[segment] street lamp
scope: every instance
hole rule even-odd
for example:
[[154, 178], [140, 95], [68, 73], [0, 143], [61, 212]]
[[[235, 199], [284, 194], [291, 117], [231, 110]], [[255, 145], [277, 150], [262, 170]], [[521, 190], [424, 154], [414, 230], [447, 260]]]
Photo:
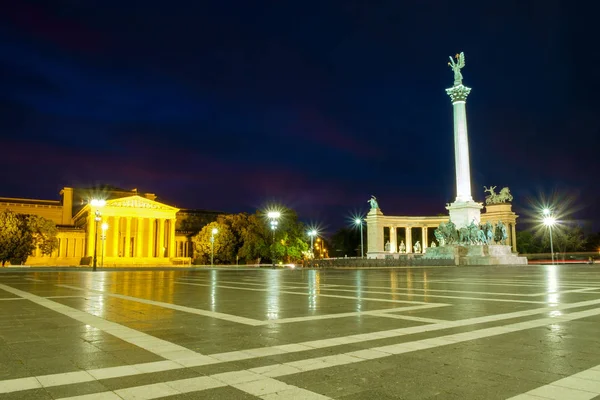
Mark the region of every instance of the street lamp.
[[102, 251], [101, 262], [101, 266], [104, 267], [104, 255], [105, 249], [106, 231], [107, 231], [109, 227], [108, 223], [102, 223], [101, 227], [102, 231], [101, 239], [102, 241]]
[[314, 258], [314, 238], [317, 234], [317, 230], [313, 229], [308, 232], [311, 242], [311, 253], [313, 260]]
[[211, 244], [211, 268], [213, 267], [214, 261], [214, 244], [215, 236], [218, 232], [218, 230], [217, 228], [213, 228], [211, 232], [211, 236], [210, 240]]
[[273, 269], [275, 266], [275, 252], [274, 246], [275, 240], [274, 235], [278, 225], [278, 220], [282, 214], [278, 211], [270, 211], [267, 215], [270, 221], [270, 225], [272, 232], [272, 249], [271, 253], [272, 257], [272, 263]]
[[106, 201], [102, 199], [92, 199], [90, 202], [91, 207], [95, 207], [96, 209], [94, 213], [96, 218], [94, 218], [95, 222], [94, 243], [93, 266], [93, 271], [96, 271], [97, 267], [97, 247], [98, 229], [98, 225], [101, 220], [101, 213], [99, 209], [103, 207], [106, 203]]
[[363, 236], [363, 221], [362, 217], [360, 218], [356, 218], [354, 222], [355, 222], [355, 224], [360, 226], [361, 247], [361, 258], [364, 258]]
[[548, 227], [550, 239], [551, 253], [552, 264], [554, 264], [553, 240], [552, 231], [552, 226], [556, 223], [556, 219], [552, 214], [551, 210], [547, 208], [546, 207], [543, 211], [544, 218], [543, 219], [543, 223]]

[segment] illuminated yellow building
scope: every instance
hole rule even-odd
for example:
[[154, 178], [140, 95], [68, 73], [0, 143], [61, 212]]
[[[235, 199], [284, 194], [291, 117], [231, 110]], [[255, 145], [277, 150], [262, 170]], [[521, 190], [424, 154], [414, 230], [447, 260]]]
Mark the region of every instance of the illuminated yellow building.
[[[193, 248], [190, 236], [203, 225], [215, 219], [219, 212], [195, 210], [184, 210], [156, 201], [156, 195], [151, 193], [139, 193], [136, 189], [128, 191], [111, 187], [84, 189], [66, 187], [60, 193], [63, 200], [43, 200], [0, 197], [0, 211], [8, 209], [16, 213], [42, 216], [55, 222], [58, 228], [58, 248], [50, 255], [42, 255], [39, 249], [35, 250], [25, 263], [32, 266], [41, 265], [64, 266], [91, 265], [92, 259], [96, 250], [98, 266], [140, 266], [189, 265], [193, 256]], [[100, 205], [94, 205], [93, 199], [106, 200]]]

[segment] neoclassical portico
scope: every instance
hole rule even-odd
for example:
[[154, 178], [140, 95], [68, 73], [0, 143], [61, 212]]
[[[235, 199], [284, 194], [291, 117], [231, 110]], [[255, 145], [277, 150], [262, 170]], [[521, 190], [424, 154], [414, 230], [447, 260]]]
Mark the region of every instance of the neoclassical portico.
[[[86, 256], [93, 257], [94, 251], [94, 239], [96, 235], [98, 240], [96, 247], [98, 262], [101, 263], [101, 255], [104, 254], [104, 266], [120, 265], [171, 264], [170, 260], [177, 256], [175, 236], [176, 214], [180, 209], [143, 197], [135, 195], [132, 196], [107, 200], [104, 206], [98, 207], [88, 204], [80, 210], [74, 218], [76, 225], [85, 227], [86, 235]], [[96, 232], [104, 223], [108, 225], [108, 230], [101, 232]], [[100, 215], [100, 221], [96, 223], [95, 218], [97, 210]]]

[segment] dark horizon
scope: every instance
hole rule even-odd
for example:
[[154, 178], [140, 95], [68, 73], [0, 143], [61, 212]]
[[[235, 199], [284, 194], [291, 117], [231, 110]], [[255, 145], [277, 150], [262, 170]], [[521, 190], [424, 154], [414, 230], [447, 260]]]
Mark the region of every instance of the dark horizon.
[[567, 208], [564, 218], [581, 223], [587, 232], [600, 230], [600, 188], [594, 184], [599, 167], [600, 103], [595, 70], [600, 61], [592, 31], [599, 6], [582, 7], [564, 2], [508, 1], [499, 6], [472, 1], [457, 2], [427, 1], [406, 5], [387, 0], [376, 6], [354, 1], [332, 1], [316, 4], [224, 1], [217, 4], [195, 4], [179, 8], [159, 2], [106, 2], [81, 4], [68, 0], [52, 2], [20, 2], [9, 5], [0, 17], [0, 48], [1, 66], [0, 115], [3, 150], [0, 166], [5, 172], [0, 196], [57, 199], [61, 187], [105, 184], [157, 194], [158, 200], [178, 207], [248, 213], [276, 202], [297, 210], [301, 220], [321, 226], [329, 233], [349, 223], [350, 215], [368, 211], [367, 199], [374, 193], [386, 215], [446, 215], [445, 204], [455, 199], [452, 105], [445, 91], [453, 81], [447, 57], [465, 51], [464, 85], [473, 88], [467, 102], [473, 198], [484, 201], [483, 186], [510, 187], [519, 228], [535, 218], [534, 205], [555, 195], [558, 208]]

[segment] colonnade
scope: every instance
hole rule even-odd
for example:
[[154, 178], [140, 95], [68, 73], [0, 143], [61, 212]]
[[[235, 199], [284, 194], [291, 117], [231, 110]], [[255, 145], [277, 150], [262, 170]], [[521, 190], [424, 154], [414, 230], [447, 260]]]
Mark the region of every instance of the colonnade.
[[[414, 253], [413, 245], [417, 242], [415, 240], [413, 244], [412, 231], [413, 228], [421, 228], [421, 237], [420, 241], [421, 247], [421, 252], [424, 252], [428, 246], [428, 242], [429, 226], [389, 226], [390, 236], [389, 240], [390, 244], [389, 253], [397, 253], [401, 252], [399, 246], [402, 244], [397, 242], [398, 234], [398, 230], [404, 229], [405, 233], [404, 238], [405, 249], [404, 250], [405, 253]], [[377, 251], [385, 251], [385, 243], [383, 248]], [[432, 226], [431, 228], [433, 229], [437, 228]], [[382, 229], [386, 229], [385, 225]]]
[[[100, 253], [103, 245], [105, 257], [146, 258], [175, 258], [175, 233], [176, 219], [123, 216], [102, 215], [102, 221], [97, 224], [99, 229], [103, 223], [108, 223], [108, 228], [103, 239], [102, 232], [98, 232], [97, 252]], [[96, 233], [96, 224], [92, 214], [88, 223], [88, 256], [93, 255], [94, 247], [94, 240]]]

